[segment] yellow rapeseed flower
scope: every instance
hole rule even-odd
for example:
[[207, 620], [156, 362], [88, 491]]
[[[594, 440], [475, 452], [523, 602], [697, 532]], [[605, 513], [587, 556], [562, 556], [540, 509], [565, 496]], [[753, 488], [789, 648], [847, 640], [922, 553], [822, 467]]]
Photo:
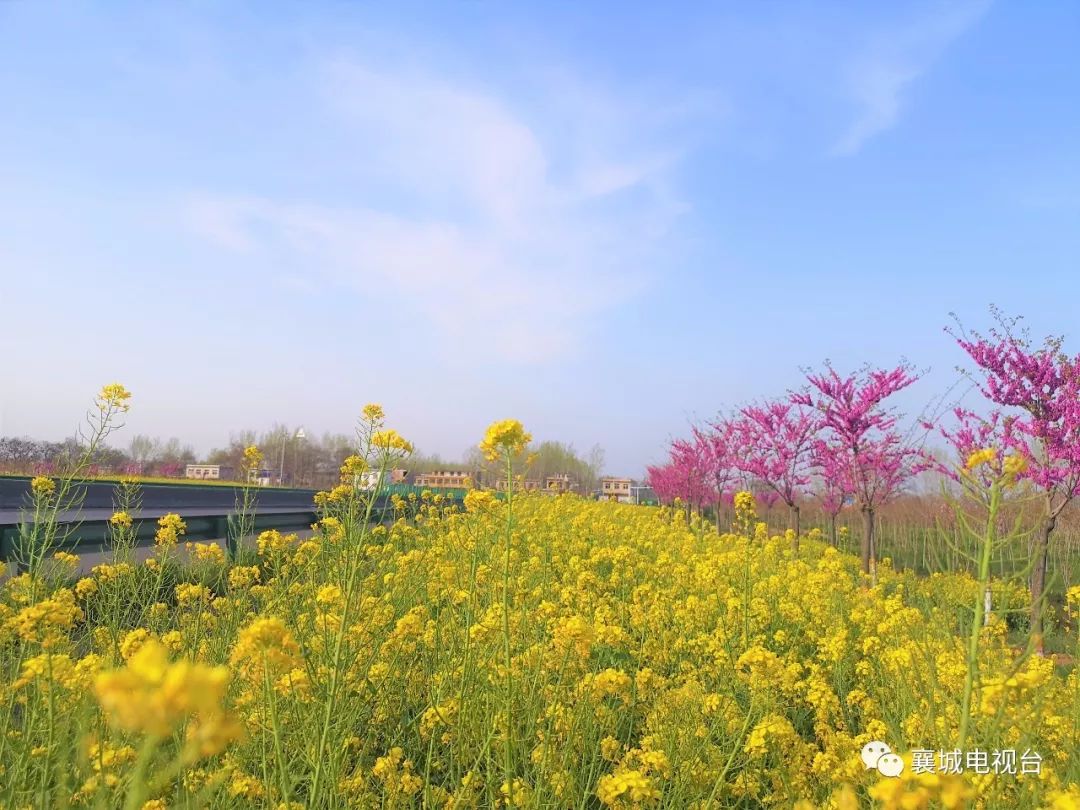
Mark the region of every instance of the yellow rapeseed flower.
[[133, 517], [126, 511], [121, 510], [114, 512], [109, 521], [112, 526], [119, 528], [130, 528], [133, 524]]
[[659, 799], [661, 794], [650, 777], [646, 776], [641, 770], [633, 769], [621, 771], [601, 777], [597, 784], [597, 796], [604, 805], [615, 806], [621, 802], [627, 802], [632, 806], [638, 806]]
[[1016, 453], [1011, 453], [1004, 458], [1003, 465], [1003, 475], [1007, 483], [1012, 483], [1022, 474], [1028, 469], [1028, 461], [1026, 456]]
[[9, 625], [16, 634], [25, 641], [37, 641], [48, 647], [53, 646], [62, 636], [84, 618], [82, 610], [78, 607], [74, 593], [69, 589], [60, 589], [50, 597], [23, 608], [11, 619]]
[[229, 569], [228, 579], [230, 587], [237, 590], [246, 589], [259, 582], [261, 574], [260, 570], [258, 566], [236, 566]]
[[56, 484], [54, 480], [46, 476], [35, 476], [31, 482], [31, 488], [33, 495], [43, 500], [50, 498], [55, 494], [56, 488]]
[[122, 384], [116, 383], [104, 385], [100, 391], [97, 398], [97, 405], [102, 412], [110, 410], [125, 412], [129, 410], [128, 400], [132, 397], [130, 393]]
[[735, 515], [734, 529], [741, 534], [748, 536], [752, 533], [757, 517], [757, 506], [756, 501], [752, 493], [748, 491], [740, 491], [735, 494], [733, 499]]
[[468, 491], [464, 498], [463, 503], [467, 511], [472, 512], [486, 511], [494, 507], [499, 502], [494, 494], [486, 490], [477, 490], [473, 489]]
[[368, 470], [368, 465], [366, 461], [363, 457], [356, 455], [351, 455], [344, 460], [340, 469], [341, 481], [348, 482], [361, 475]]
[[185, 544], [185, 548], [192, 554], [195, 560], [202, 562], [207, 562], [219, 564], [224, 564], [226, 560], [225, 550], [216, 543], [207, 543], [199, 542]]
[[493, 461], [501, 458], [505, 454], [516, 455], [525, 449], [532, 440], [532, 436], [526, 432], [521, 422], [513, 419], [507, 419], [492, 423], [487, 429], [484, 438], [478, 446], [488, 460]]
[[300, 648], [293, 635], [280, 618], [269, 616], [263, 616], [256, 619], [240, 631], [230, 659], [233, 665], [252, 675], [261, 675], [264, 668], [272, 673], [277, 672], [286, 672], [301, 665], [300, 656]]
[[84, 600], [92, 596], [97, 592], [98, 588], [97, 582], [93, 578], [85, 577], [78, 580], [75, 586], [75, 593], [77, 597]]
[[126, 661], [130, 659], [152, 639], [152, 635], [149, 630], [142, 628], [135, 628], [126, 633], [120, 643], [119, 647], [122, 658]]
[[371, 442], [372, 446], [387, 453], [399, 453], [404, 455], [408, 455], [412, 453], [414, 449], [413, 445], [402, 437], [395, 429], [386, 429], [377, 432], [372, 435]]
[[996, 460], [998, 454], [996, 448], [988, 447], [972, 452], [968, 457], [965, 464], [965, 468], [970, 471], [982, 465], [991, 463]]
[[158, 738], [168, 736], [183, 722], [196, 715], [204, 722], [223, 713], [222, 703], [229, 680], [228, 668], [221, 666], [209, 667], [184, 660], [170, 662], [166, 648], [155, 640], [148, 640], [128, 661], [126, 667], [97, 675], [95, 693], [103, 711], [114, 725], [128, 732], [145, 734]]
[[274, 528], [260, 533], [257, 539], [257, 547], [259, 556], [272, 556], [277, 555], [287, 550], [297, 539], [297, 535], [293, 534], [283, 534]]
[[264, 455], [260, 449], [254, 444], [245, 448], [242, 459], [242, 468], [247, 471], [259, 470], [262, 466], [264, 459]]
[[208, 605], [212, 597], [212, 593], [207, 586], [201, 584], [187, 583], [182, 583], [177, 585], [175, 590], [178, 604], [181, 608], [191, 608]]
[[158, 528], [155, 538], [155, 543], [158, 547], [168, 549], [176, 546], [180, 537], [186, 530], [186, 524], [177, 513], [168, 513], [158, 519]]

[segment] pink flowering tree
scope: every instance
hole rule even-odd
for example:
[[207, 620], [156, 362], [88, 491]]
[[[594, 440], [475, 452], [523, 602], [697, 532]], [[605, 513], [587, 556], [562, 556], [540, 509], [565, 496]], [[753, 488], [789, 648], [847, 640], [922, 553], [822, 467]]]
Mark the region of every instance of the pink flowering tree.
[[[1015, 419], [1006, 418], [997, 408], [984, 417], [964, 408], [957, 407], [952, 410], [956, 425], [950, 427], [924, 422], [923, 426], [929, 430], [936, 428], [953, 452], [954, 458], [942, 460], [926, 452], [917, 466], [919, 470], [933, 471], [958, 484], [972, 481], [979, 484], [983, 490], [988, 490], [993, 482], [1002, 477], [1007, 452], [1023, 452], [1027, 447], [1018, 431]], [[996, 454], [975, 468], [968, 468], [967, 464], [974, 454], [989, 448], [995, 449]]]
[[815, 409], [820, 418], [824, 437], [835, 450], [837, 463], [841, 466], [863, 517], [863, 529], [860, 548], [863, 571], [873, 575], [876, 564], [875, 514], [879, 507], [897, 494], [913, 473], [917, 451], [906, 445], [895, 428], [898, 417], [884, 405], [888, 398], [913, 383], [918, 378], [906, 364], [890, 370], [872, 369], [842, 377], [830, 366], [818, 374], [807, 374], [808, 388], [792, 395], [792, 402]]
[[1049, 542], [1061, 512], [1080, 491], [1080, 356], [1071, 357], [1062, 352], [1062, 338], [1048, 336], [1041, 346], [1034, 346], [1026, 334], [1013, 332], [1014, 323], [999, 316], [1000, 329], [992, 330], [987, 337], [976, 334], [953, 335], [958, 344], [977, 365], [979, 389], [988, 400], [1015, 413], [1013, 450], [1023, 455], [1028, 466], [1023, 476], [1041, 493], [1043, 501], [1042, 521], [1035, 538], [1033, 562], [1030, 580], [1032, 637], [1041, 651]]
[[788, 400], [778, 400], [742, 408], [732, 428], [738, 450], [733, 457], [734, 466], [757, 481], [761, 487], [787, 506], [789, 513], [789, 526], [795, 533], [793, 544], [797, 550], [800, 530], [800, 502], [810, 481], [813, 442], [820, 423], [814, 410]]
[[818, 438], [814, 443], [811, 463], [817, 477], [816, 497], [829, 522], [829, 539], [832, 546], [837, 547], [837, 518], [854, 491], [850, 479], [850, 470], [841, 447]]
[[175, 478], [182, 477], [186, 466], [178, 462], [165, 462], [158, 466], [157, 474], [162, 477]]
[[669, 462], [664, 464], [647, 466], [647, 480], [649, 485], [656, 493], [661, 503], [670, 504], [677, 498], [682, 498], [682, 488], [678, 472], [673, 464]]
[[711, 484], [710, 461], [710, 449], [707, 442], [701, 441], [696, 436], [689, 440], [679, 439], [672, 443], [670, 454], [671, 462], [676, 471], [676, 477], [681, 483], [683, 499], [693, 511], [700, 512], [714, 500], [714, 492]]
[[706, 443], [698, 440], [679, 439], [672, 442], [669, 452], [669, 461], [665, 464], [647, 468], [649, 483], [662, 501], [670, 503], [677, 498], [684, 502], [688, 511], [700, 511], [715, 500], [711, 482], [709, 467], [709, 449]]
[[693, 427], [694, 442], [698, 446], [702, 464], [708, 483], [712, 490], [709, 501], [714, 507], [716, 529], [718, 533], [722, 533], [721, 517], [721, 505], [727, 495], [731, 495], [739, 476], [739, 470], [735, 462], [737, 450], [737, 435], [734, 421], [728, 419], [721, 419], [710, 424], [708, 429]]
[[[953, 550], [970, 563], [979, 585], [972, 607], [972, 619], [968, 635], [964, 688], [962, 692], [958, 744], [963, 749], [970, 728], [975, 687], [979, 679], [981, 638], [984, 626], [989, 620], [993, 604], [991, 562], [994, 555], [1026, 535], [1017, 519], [1011, 531], [1000, 527], [1001, 510], [1007, 492], [1012, 491], [1026, 467], [1025, 457], [1016, 451], [1024, 443], [1015, 431], [1016, 421], [995, 410], [984, 418], [967, 409], [955, 408], [956, 427], [938, 429], [958, 457], [948, 461], [927, 455], [926, 466], [940, 473], [958, 486], [964, 497], [964, 503], [945, 492], [952, 505], [961, 531], [977, 544], [974, 554], [953, 541], [947, 532], [943, 539]], [[979, 505], [975, 515], [970, 514], [970, 503]]]

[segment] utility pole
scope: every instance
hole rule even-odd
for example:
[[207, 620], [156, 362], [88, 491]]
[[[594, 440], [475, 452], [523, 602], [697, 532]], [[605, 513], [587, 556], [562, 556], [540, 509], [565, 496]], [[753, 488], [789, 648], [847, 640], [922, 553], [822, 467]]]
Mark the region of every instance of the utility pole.
[[[284, 481], [284, 468], [286, 452], [286, 448], [291, 439], [286, 430], [286, 435], [283, 437], [280, 457], [279, 474], [279, 485], [283, 485]], [[302, 425], [291, 438], [297, 440], [301, 440], [307, 437]], [[297, 456], [294, 456], [294, 465], [297, 460]]]
[[[300, 441], [306, 438], [305, 432], [302, 425], [297, 431], [294, 437], [295, 440]], [[298, 469], [299, 455], [299, 448], [298, 446], [294, 454], [294, 468]], [[297, 486], [297, 481], [293, 479], [293, 485]]]

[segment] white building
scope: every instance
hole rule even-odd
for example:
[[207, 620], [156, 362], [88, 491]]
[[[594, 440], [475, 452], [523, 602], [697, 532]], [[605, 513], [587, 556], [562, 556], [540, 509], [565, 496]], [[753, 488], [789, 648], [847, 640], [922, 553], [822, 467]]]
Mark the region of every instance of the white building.
[[232, 480], [234, 472], [233, 467], [227, 465], [213, 464], [187, 464], [185, 470], [185, 477], [191, 479], [220, 480]]

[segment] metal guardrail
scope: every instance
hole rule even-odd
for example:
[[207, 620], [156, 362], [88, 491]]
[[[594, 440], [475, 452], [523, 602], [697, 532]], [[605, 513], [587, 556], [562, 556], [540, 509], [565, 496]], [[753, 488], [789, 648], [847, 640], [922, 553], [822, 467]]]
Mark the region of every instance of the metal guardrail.
[[[183, 539], [190, 541], [225, 540], [231, 555], [236, 551], [230, 525], [242, 487], [215, 485], [153, 483], [140, 486], [141, 508], [132, 513], [136, 547], [153, 545], [158, 518], [167, 513], [176, 513], [184, 520], [187, 528]], [[58, 515], [64, 534], [63, 549], [75, 553], [100, 552], [106, 547], [110, 534], [110, 519], [113, 513], [114, 482], [90, 481], [76, 484], [82, 508]], [[273, 488], [255, 488], [255, 504], [250, 528], [256, 534], [269, 529], [292, 531], [307, 529], [319, 518], [313, 501], [316, 490]], [[15, 568], [14, 554], [23, 524], [33, 516], [28, 511], [31, 477], [2, 476], [0, 480], [0, 561], [8, 561], [11, 568]], [[446, 502], [461, 502], [466, 490], [441, 490], [396, 484], [385, 487], [372, 506], [373, 519], [382, 520], [393, 513], [393, 497], [421, 496], [424, 491], [443, 495]]]
[[[168, 511], [174, 511], [182, 517], [186, 525], [184, 541], [226, 540], [230, 554], [235, 553], [234, 538], [229, 529], [231, 513], [193, 511], [179, 507], [173, 510], [142, 510], [132, 515], [135, 543], [136, 547], [146, 547], [153, 544], [157, 528], [157, 519]], [[111, 512], [102, 515], [96, 511], [82, 512], [77, 516], [61, 516], [63, 541], [56, 548], [78, 554], [103, 551], [108, 545]], [[255, 511], [250, 526], [255, 534], [268, 529], [291, 531], [307, 529], [319, 518], [314, 508], [303, 510], [269, 508]], [[15, 552], [21, 529], [21, 522], [14, 522], [0, 512], [0, 561], [6, 560], [11, 568], [15, 568]]]
[[[145, 509], [162, 509], [175, 511], [176, 507], [203, 508], [227, 508], [233, 506], [244, 488], [238, 485], [213, 485], [190, 483], [165, 484], [153, 482], [139, 485], [141, 506]], [[0, 513], [22, 509], [29, 503], [31, 478], [27, 476], [0, 476]], [[260, 502], [267, 506], [279, 507], [288, 506], [303, 508], [313, 507], [314, 489], [270, 488], [256, 488]], [[113, 508], [117, 481], [88, 480], [76, 484], [82, 499], [81, 507], [85, 510]]]

